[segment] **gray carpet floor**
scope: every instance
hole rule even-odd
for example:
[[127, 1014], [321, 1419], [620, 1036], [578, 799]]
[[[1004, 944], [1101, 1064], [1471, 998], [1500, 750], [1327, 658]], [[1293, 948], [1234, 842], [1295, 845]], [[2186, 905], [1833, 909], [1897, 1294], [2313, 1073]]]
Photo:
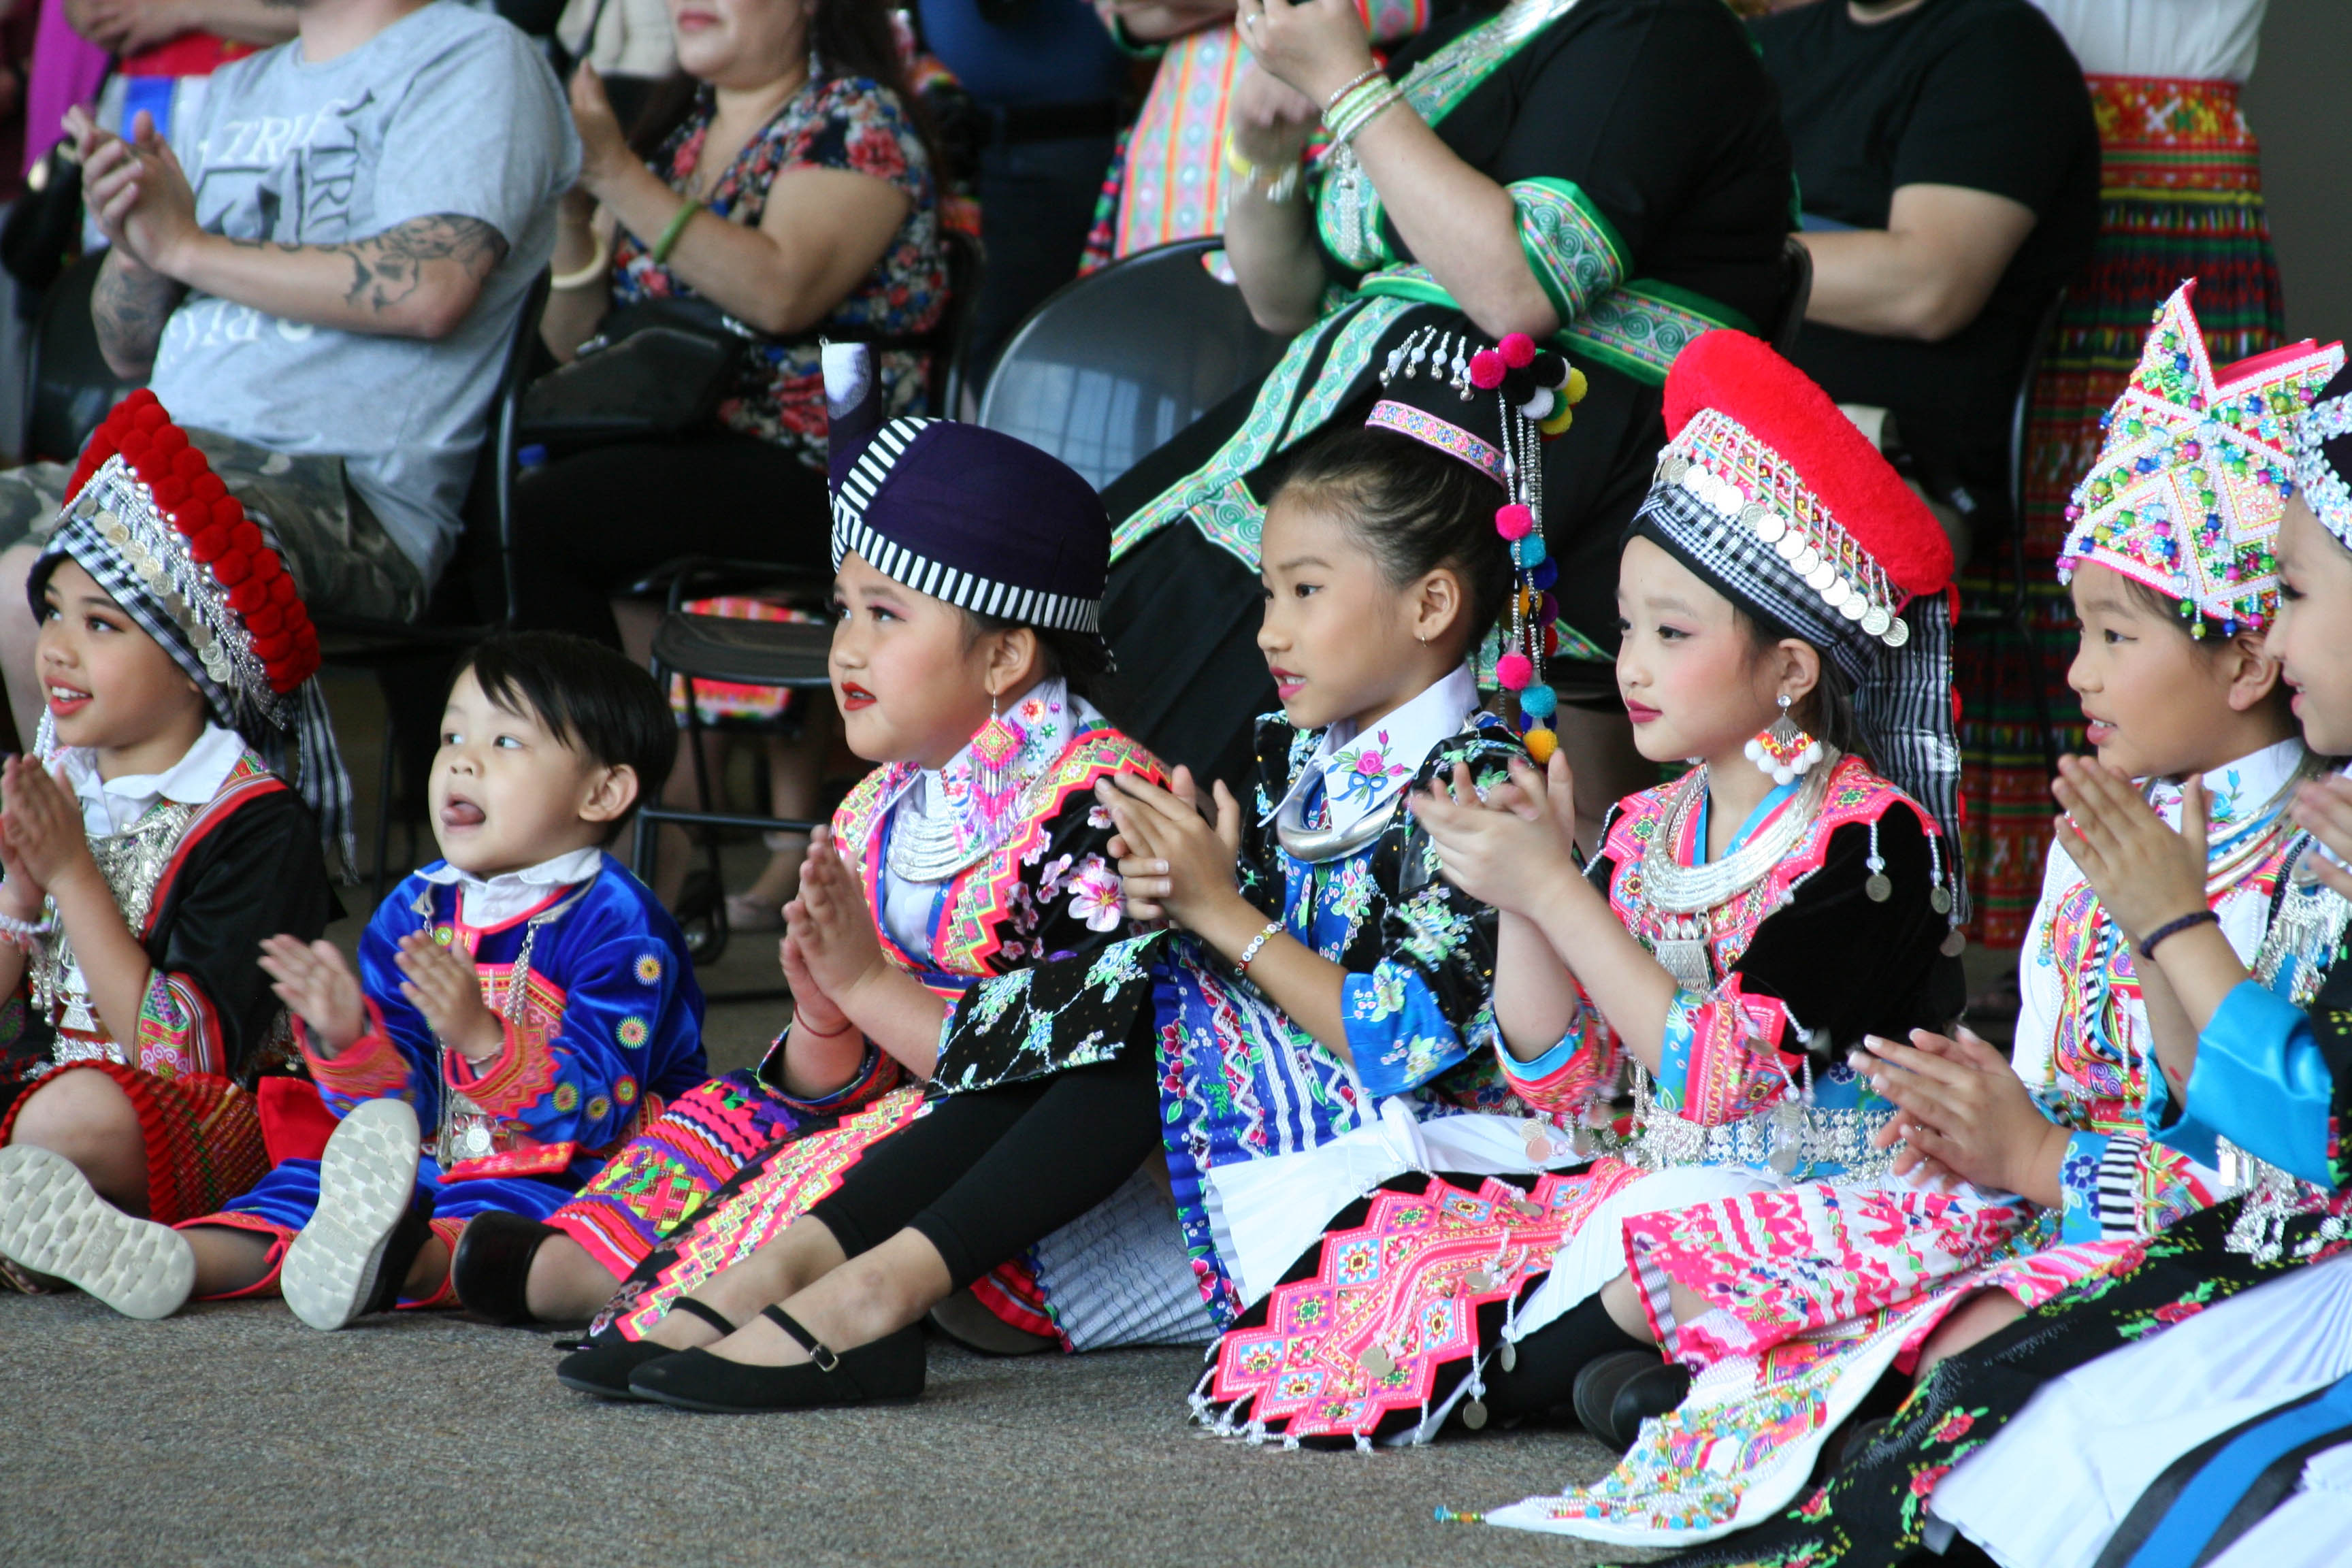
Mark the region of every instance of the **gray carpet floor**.
[[6, 1412], [6, 1480], [0, 1491], [0, 1564], [311, 1564], [582, 1568], [610, 1564], [887, 1564], [1191, 1565], [1584, 1564], [1603, 1560], [1597, 1549], [1563, 1538], [1433, 1521], [1433, 1507], [1486, 1508], [1601, 1473], [1608, 1458], [1590, 1439], [1554, 1432], [1490, 1433], [1399, 1453], [1282, 1453], [1215, 1441], [1186, 1425], [1182, 1396], [1200, 1363], [1191, 1351], [1149, 1351], [994, 1360], [934, 1342], [929, 1392], [918, 1405], [730, 1418], [591, 1401], [554, 1384], [548, 1337], [433, 1314], [372, 1319], [332, 1336], [307, 1331], [274, 1302], [203, 1305], [160, 1324], [125, 1321], [81, 1297], [0, 1297], [0, 1411]]

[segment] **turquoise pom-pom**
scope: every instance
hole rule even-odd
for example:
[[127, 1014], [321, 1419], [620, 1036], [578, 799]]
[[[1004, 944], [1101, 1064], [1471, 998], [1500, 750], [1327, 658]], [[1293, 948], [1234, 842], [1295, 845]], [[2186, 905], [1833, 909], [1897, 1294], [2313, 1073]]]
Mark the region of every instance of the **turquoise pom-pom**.
[[1546, 718], [1555, 712], [1557, 704], [1556, 693], [1549, 685], [1536, 684], [1528, 687], [1519, 693], [1519, 704], [1522, 713]]
[[1517, 564], [1523, 569], [1531, 568], [1539, 564], [1546, 559], [1548, 552], [1544, 541], [1540, 536], [1530, 534], [1516, 542], [1513, 547]]

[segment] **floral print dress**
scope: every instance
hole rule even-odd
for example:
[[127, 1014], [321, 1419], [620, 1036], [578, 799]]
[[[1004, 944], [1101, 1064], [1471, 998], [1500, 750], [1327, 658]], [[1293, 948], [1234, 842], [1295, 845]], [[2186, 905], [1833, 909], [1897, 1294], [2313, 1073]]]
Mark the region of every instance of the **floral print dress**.
[[[1499, 720], [1456, 707], [1436, 742], [1382, 751], [1378, 731], [1335, 752], [1276, 714], [1259, 720], [1255, 806], [1245, 822], [1238, 868], [1241, 893], [1299, 942], [1348, 971], [1341, 1007], [1353, 1065], [1328, 1050], [1221, 959], [1182, 932], [1162, 931], [1107, 946], [1086, 963], [1053, 963], [976, 985], [961, 1005], [944, 1043], [934, 1092], [959, 1093], [1114, 1058], [1125, 1048], [1156, 1049], [1162, 1135], [1183, 1243], [1212, 1318], [1222, 1328], [1241, 1310], [1240, 1295], [1218, 1243], [1220, 1204], [1211, 1178], [1220, 1168], [1319, 1148], [1362, 1125], [1392, 1096], [1415, 1120], [1469, 1111], [1527, 1115], [1500, 1076], [1491, 994], [1496, 916], [1440, 877], [1435, 848], [1409, 810], [1406, 793], [1465, 763], [1483, 788], [1505, 778], [1508, 757], [1524, 754]], [[1304, 782], [1309, 826], [1330, 823], [1338, 794], [1376, 769], [1388, 784], [1356, 820], [1381, 829], [1352, 852], [1309, 863], [1282, 847], [1271, 817]]]
[[[740, 384], [718, 410], [721, 423], [734, 431], [787, 447], [814, 469], [824, 468], [826, 421], [817, 334], [903, 340], [936, 326], [947, 304], [946, 255], [939, 228], [934, 171], [905, 108], [880, 84], [861, 76], [813, 79], [748, 143], [710, 189], [705, 204], [714, 215], [751, 228], [761, 224], [772, 180], [803, 167], [840, 169], [881, 180], [908, 195], [912, 206], [874, 271], [813, 331], [747, 346]], [[612, 302], [615, 309], [652, 300], [695, 297], [693, 289], [649, 255], [649, 247], [624, 229], [615, 243]], [[716, 104], [713, 89], [705, 86], [686, 118], [649, 163], [654, 172], [683, 196], [698, 169]], [[921, 413], [929, 356], [910, 347], [884, 347], [876, 355], [888, 416]]]
[[[957, 815], [961, 868], [942, 880], [910, 885], [921, 914], [913, 931], [884, 911], [907, 906], [888, 854], [899, 811], [920, 773], [904, 763], [877, 768], [851, 791], [833, 817], [837, 845], [857, 865], [885, 955], [943, 997], [953, 998], [980, 981], [1042, 960], [1086, 958], [1129, 931], [1107, 850], [1112, 825], [1092, 795], [1097, 780], [1120, 773], [1159, 781], [1160, 763], [1055, 679], [1041, 683], [1005, 714], [1022, 737], [1009, 772], [1028, 782], [999, 810], [982, 799], [971, 747], [926, 781]], [[857, 1071], [835, 1091], [812, 1100], [783, 1090], [782, 1036], [758, 1070], [729, 1073], [680, 1098], [663, 1119], [614, 1159], [605, 1174], [551, 1219], [626, 1280], [598, 1322], [637, 1339], [705, 1279], [763, 1243], [834, 1187], [866, 1148], [914, 1118], [926, 1098], [899, 1063], [869, 1042]], [[1031, 1293], [1014, 1278], [1004, 1288], [1020, 1300]]]

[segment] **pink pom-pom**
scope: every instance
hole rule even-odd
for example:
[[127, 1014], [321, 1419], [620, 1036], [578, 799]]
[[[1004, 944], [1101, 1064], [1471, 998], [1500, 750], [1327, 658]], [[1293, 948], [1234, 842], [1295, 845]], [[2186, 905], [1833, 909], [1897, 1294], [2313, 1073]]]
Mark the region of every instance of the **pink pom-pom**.
[[1503, 337], [1496, 347], [1506, 365], [1513, 369], [1525, 368], [1532, 363], [1537, 353], [1537, 344], [1528, 333], [1513, 332]]
[[1499, 385], [1507, 368], [1501, 354], [1492, 350], [1480, 350], [1471, 357], [1469, 367], [1470, 377], [1474, 385], [1483, 390], [1492, 390]]
[[1516, 542], [1528, 536], [1534, 529], [1534, 520], [1530, 509], [1524, 504], [1511, 503], [1500, 508], [1496, 515], [1496, 525], [1499, 535], [1505, 540]]
[[1504, 689], [1514, 691], [1525, 689], [1531, 682], [1533, 675], [1532, 662], [1526, 655], [1515, 652], [1502, 656], [1496, 662], [1496, 679]]

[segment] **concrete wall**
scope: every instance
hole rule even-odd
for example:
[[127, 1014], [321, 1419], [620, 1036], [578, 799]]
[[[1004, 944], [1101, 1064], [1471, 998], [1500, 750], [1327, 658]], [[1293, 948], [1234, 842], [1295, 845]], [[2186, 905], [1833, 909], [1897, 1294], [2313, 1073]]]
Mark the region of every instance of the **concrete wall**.
[[2262, 143], [2265, 200], [2283, 272], [2289, 336], [2352, 341], [2352, 0], [2271, 0], [2263, 32], [2259, 59], [2243, 98], [2247, 115]]

